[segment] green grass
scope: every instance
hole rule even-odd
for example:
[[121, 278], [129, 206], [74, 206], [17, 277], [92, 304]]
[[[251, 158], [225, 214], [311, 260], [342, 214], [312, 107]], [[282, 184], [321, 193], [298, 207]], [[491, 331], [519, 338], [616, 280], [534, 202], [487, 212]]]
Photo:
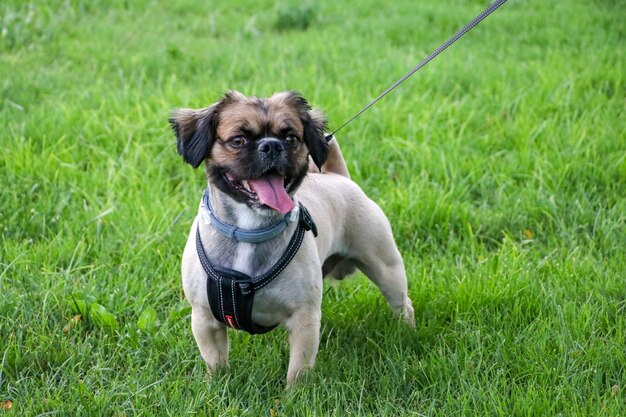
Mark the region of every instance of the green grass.
[[[261, 97], [285, 89], [296, 89], [327, 114], [331, 128], [340, 124], [480, 11], [488, 1], [323, 1], [306, 3], [242, 1], [4, 0], [0, 7], [0, 401], [12, 401], [12, 409], [0, 415], [109, 416], [361, 416], [493, 416], [626, 416], [626, 243], [625, 6], [623, 2], [570, 0], [557, 2], [512, 0], [461, 41], [339, 134], [352, 176], [389, 216], [406, 263], [418, 324], [415, 332], [394, 321], [380, 294], [362, 275], [325, 290], [321, 345], [316, 368], [291, 390], [283, 389], [288, 357], [286, 336], [282, 329], [261, 337], [231, 332], [231, 369], [209, 379], [194, 342], [180, 283], [180, 255], [203, 188], [203, 175], [181, 162], [167, 120], [171, 108], [208, 106], [230, 88]], [[117, 328], [106, 328], [85, 317], [73, 325], [73, 296], [98, 303], [116, 318]], [[157, 309], [156, 329], [139, 330], [137, 321], [148, 306]]]

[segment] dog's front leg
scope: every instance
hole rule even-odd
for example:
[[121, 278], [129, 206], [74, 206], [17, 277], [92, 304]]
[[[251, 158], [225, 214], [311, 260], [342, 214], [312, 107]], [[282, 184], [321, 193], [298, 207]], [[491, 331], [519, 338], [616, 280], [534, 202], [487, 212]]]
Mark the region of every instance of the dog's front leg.
[[295, 313], [286, 321], [285, 325], [289, 333], [290, 355], [287, 377], [287, 385], [288, 387], [301, 375], [303, 371], [314, 366], [319, 344], [320, 332], [321, 312], [319, 308], [316, 310], [300, 310]]
[[191, 321], [192, 319], [192, 331], [200, 351], [201, 355], [205, 362], [210, 373], [214, 372], [219, 368], [227, 366], [228, 360], [228, 339], [225, 327], [214, 318], [209, 308], [197, 306], [192, 308]]

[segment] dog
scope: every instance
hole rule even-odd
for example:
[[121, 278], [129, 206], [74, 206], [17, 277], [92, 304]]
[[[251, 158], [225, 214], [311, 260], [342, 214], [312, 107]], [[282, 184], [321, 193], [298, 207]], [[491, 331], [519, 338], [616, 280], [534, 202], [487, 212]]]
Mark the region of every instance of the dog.
[[[239, 319], [224, 311], [223, 306], [232, 302], [235, 314], [246, 308], [253, 325], [262, 332], [280, 324], [286, 328], [290, 345], [287, 386], [291, 385], [303, 372], [314, 365], [319, 346], [323, 276], [340, 279], [359, 269], [378, 286], [394, 313], [410, 326], [414, 326], [414, 311], [407, 290], [407, 280], [403, 261], [394, 241], [390, 224], [381, 209], [351, 180], [335, 137], [328, 143], [325, 138], [326, 121], [322, 113], [313, 109], [299, 93], [289, 91], [275, 94], [268, 98], [249, 97], [235, 91], [229, 91], [216, 103], [204, 109], [180, 109], [173, 112], [170, 122], [177, 140], [177, 150], [185, 161], [197, 169], [204, 161], [208, 187], [182, 256], [182, 277], [184, 293], [192, 308], [191, 327], [202, 357], [210, 373], [227, 365], [229, 346], [226, 327], [239, 327]], [[244, 306], [235, 303], [235, 292], [246, 278], [260, 275], [281, 263], [287, 251], [291, 257], [272, 279], [254, 292], [253, 301]], [[283, 231], [263, 242], [240, 241], [227, 233], [270, 229], [281, 222], [287, 224]], [[299, 232], [302, 222], [284, 220], [299, 211], [299, 219], [309, 219], [308, 227]], [[291, 245], [297, 235], [302, 243], [294, 251]], [[223, 296], [222, 289], [232, 295]]]

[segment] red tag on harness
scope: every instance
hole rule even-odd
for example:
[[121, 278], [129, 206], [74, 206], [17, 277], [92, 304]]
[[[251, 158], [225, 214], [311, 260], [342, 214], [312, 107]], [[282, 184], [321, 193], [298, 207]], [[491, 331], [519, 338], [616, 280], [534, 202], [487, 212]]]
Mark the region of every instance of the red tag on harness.
[[225, 315], [224, 317], [227, 325], [232, 328], [237, 329], [239, 329], [238, 328], [235, 323], [235, 321], [232, 315]]

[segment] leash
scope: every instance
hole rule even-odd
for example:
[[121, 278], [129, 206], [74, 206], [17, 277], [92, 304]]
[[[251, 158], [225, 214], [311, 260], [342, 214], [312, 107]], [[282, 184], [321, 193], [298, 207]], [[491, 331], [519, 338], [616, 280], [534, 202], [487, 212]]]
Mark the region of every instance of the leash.
[[416, 72], [427, 64], [442, 52], [459, 39], [508, 0], [497, 0], [457, 32], [450, 38], [422, 61], [384, 91], [377, 97], [369, 103], [349, 119], [331, 133], [325, 136], [326, 141], [330, 141], [336, 133], [355, 119], [398, 86]]

